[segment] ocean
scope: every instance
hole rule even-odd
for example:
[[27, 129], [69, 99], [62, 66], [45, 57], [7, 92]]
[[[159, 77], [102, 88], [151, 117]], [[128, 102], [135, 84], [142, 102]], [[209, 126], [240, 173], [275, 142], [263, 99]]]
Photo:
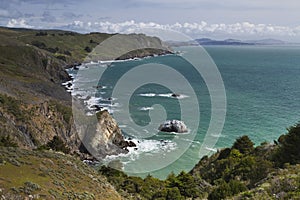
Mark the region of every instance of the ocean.
[[[94, 104], [109, 110], [117, 121], [127, 139], [132, 140], [137, 144], [137, 148], [131, 148], [129, 153], [116, 156], [109, 156], [103, 162], [107, 164], [112, 161], [119, 163], [128, 174], [142, 176], [149, 174], [163, 179], [171, 172], [178, 173], [183, 170], [189, 172], [204, 154], [200, 152], [212, 117], [212, 99], [203, 74], [199, 75], [181, 55], [188, 54], [192, 51], [194, 47], [180, 47], [176, 49], [181, 54], [151, 57], [143, 59], [136, 59], [128, 61], [92, 63], [79, 67], [82, 74], [72, 69], [68, 71], [75, 79], [72, 94], [82, 96], [87, 107], [91, 108]], [[211, 133], [217, 143], [213, 146], [205, 146], [205, 154], [211, 154], [224, 147], [230, 147], [237, 138], [243, 135], [248, 135], [253, 142], [258, 145], [263, 142], [273, 142], [282, 134], [287, 133], [286, 128], [298, 122], [300, 118], [300, 46], [206, 46], [205, 49], [214, 62], [222, 78], [226, 94], [226, 113], [224, 126], [221, 132]], [[184, 121], [189, 129], [188, 133], [179, 134], [159, 132], [157, 128], [167, 119], [176, 119]], [[164, 70], [165, 66], [170, 66], [183, 76], [181, 76], [170, 70]], [[223, 123], [213, 122], [210, 126], [219, 126]], [[173, 93], [180, 94], [178, 98], [172, 96]], [[215, 99], [224, 97], [216, 95]], [[193, 59], [198, 60], [196, 54]], [[92, 112], [87, 114], [92, 116]]]

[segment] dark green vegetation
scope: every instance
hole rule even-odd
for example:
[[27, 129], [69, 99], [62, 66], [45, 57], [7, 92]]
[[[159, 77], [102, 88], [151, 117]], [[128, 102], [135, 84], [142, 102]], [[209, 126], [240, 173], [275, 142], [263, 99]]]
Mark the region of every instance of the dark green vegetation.
[[38, 146], [38, 150], [50, 150], [50, 149], [55, 151], [59, 151], [65, 153], [70, 153], [70, 150], [66, 145], [62, 139], [57, 136], [54, 136], [53, 139], [46, 144], [39, 147]]
[[[127, 199], [200, 199], [207, 198], [212, 200], [223, 199], [296, 199], [300, 197], [300, 156], [299, 152], [300, 128], [300, 123], [289, 128], [287, 134], [280, 137], [277, 145], [264, 143], [254, 148], [253, 143], [247, 136], [243, 136], [237, 139], [231, 148], [227, 148], [223, 149], [209, 157], [205, 156], [200, 161], [189, 173], [182, 172], [178, 175], [170, 174], [166, 180], [161, 180], [148, 176], [144, 179], [137, 177], [131, 177], [119, 171], [105, 167], [100, 168], [100, 173], [106, 176], [111, 184], [114, 185], [118, 192]], [[276, 166], [282, 166], [281, 168]]]

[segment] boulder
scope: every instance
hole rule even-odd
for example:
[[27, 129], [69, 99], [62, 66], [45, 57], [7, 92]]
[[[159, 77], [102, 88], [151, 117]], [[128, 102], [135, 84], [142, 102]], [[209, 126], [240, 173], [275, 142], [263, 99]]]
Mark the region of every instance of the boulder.
[[188, 132], [187, 126], [182, 121], [178, 120], [168, 120], [166, 121], [162, 124], [160, 125], [158, 129], [161, 131], [166, 132], [172, 132], [181, 133]]
[[180, 96], [180, 94], [175, 93], [174, 92], [171, 96], [175, 98], [181, 97]]

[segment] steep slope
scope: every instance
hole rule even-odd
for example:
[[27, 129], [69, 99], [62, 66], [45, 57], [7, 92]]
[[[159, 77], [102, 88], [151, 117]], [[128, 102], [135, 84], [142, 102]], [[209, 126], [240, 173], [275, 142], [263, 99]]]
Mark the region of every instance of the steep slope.
[[61, 153], [46, 151], [34, 151], [22, 150], [15, 148], [0, 148], [0, 193], [1, 199], [84, 199], [82, 200], [90, 199], [117, 200], [121, 198], [111, 185], [107, 183], [106, 179], [91, 168], [86, 165], [79, 160], [68, 155], [64, 155]]
[[[85, 58], [98, 44], [115, 35], [111, 34], [99, 33], [81, 34], [73, 32], [56, 30], [45, 30], [15, 29], [0, 27], [0, 135], [4, 136], [8, 135], [22, 147], [30, 148], [34, 148], [47, 143], [56, 135], [63, 139], [66, 144], [73, 150], [77, 150], [81, 143], [76, 133], [71, 110], [72, 101], [70, 95], [61, 84], [71, 79], [66, 72], [64, 68], [83, 62]], [[158, 38], [150, 37], [140, 34], [133, 34], [129, 35], [120, 35], [119, 39], [131, 47], [145, 47], [137, 52], [129, 52], [124, 58], [149, 56], [155, 54], [160, 54], [169, 52], [162, 44]], [[129, 47], [125, 45], [117, 45], [118, 49], [122, 52]], [[157, 46], [159, 49], [147, 49], [147, 47]], [[110, 54], [114, 51], [108, 49], [107, 54]], [[101, 59], [105, 55], [98, 55]]]

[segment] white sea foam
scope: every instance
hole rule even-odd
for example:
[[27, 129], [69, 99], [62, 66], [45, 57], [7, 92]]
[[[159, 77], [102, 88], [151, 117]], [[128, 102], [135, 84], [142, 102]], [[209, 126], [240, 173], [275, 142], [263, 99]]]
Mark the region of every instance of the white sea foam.
[[91, 107], [94, 105], [98, 105], [100, 100], [102, 99], [98, 97], [92, 97], [94, 96], [91, 97], [86, 100], [84, 100], [84, 104], [90, 109], [93, 109]]
[[217, 152], [217, 149], [212, 148], [208, 147], [206, 147], [204, 148], [210, 151]]
[[157, 96], [170, 98], [183, 99], [189, 97], [189, 96], [181, 94], [178, 94], [180, 95], [175, 97], [171, 95], [175, 95], [172, 93], [167, 93], [165, 94], [157, 94]]
[[174, 94], [172, 93], [163, 93], [159, 94], [151, 93], [141, 93], [143, 94], [139, 94], [139, 96], [148, 97], [155, 97], [155, 96], [168, 98], [183, 99], [189, 97], [189, 96], [182, 94], [178, 94], [180, 95], [176, 97], [172, 96]]
[[211, 134], [212, 137], [216, 137], [217, 138], [222, 137], [220, 138], [225, 138], [226, 136], [222, 134]]
[[152, 107], [143, 107], [139, 109], [142, 111], [146, 111], [155, 109]]
[[154, 93], [142, 93], [144, 94], [139, 94], [139, 96], [149, 97], [153, 97], [157, 95]]
[[132, 139], [132, 140], [136, 145], [136, 147], [128, 147], [129, 152], [127, 154], [123, 154], [108, 156], [104, 159], [105, 162], [109, 162], [117, 158], [118, 159], [125, 158], [124, 162], [123, 163], [125, 164], [129, 162], [134, 161], [144, 154], [154, 154], [166, 152], [169, 152], [176, 149], [177, 147], [176, 143], [173, 142], [169, 140], [160, 141], [156, 140], [144, 140]]

